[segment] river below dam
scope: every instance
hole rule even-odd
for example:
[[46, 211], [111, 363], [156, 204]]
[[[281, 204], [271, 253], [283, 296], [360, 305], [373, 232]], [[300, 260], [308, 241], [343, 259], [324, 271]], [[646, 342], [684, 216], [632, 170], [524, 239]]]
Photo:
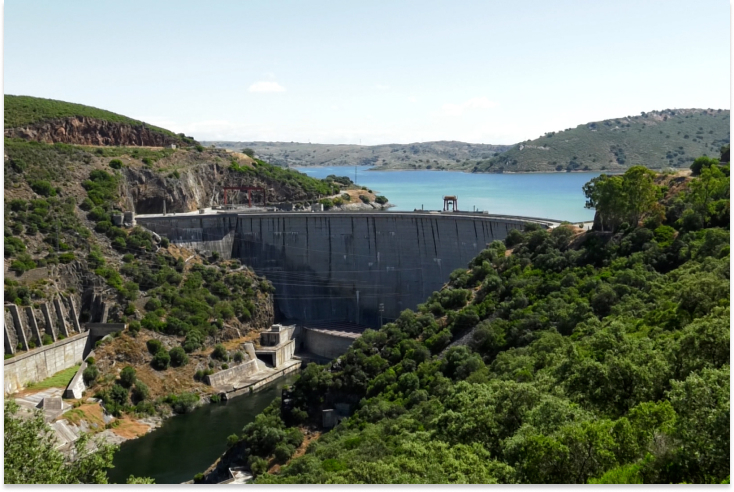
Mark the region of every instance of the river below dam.
[[[369, 166], [357, 166], [356, 182], [361, 186], [365, 186], [387, 197], [395, 207], [390, 209], [396, 211], [411, 211], [415, 209], [440, 210], [443, 206], [443, 195], [458, 195], [459, 210], [464, 211], [482, 210], [490, 213], [567, 220], [572, 222], [593, 220], [595, 210], [584, 208], [585, 200], [582, 188], [585, 183], [601, 173], [595, 172], [571, 173], [528, 173], [480, 174], [446, 171], [372, 171]], [[346, 176], [355, 181], [355, 167], [345, 166], [330, 167], [300, 167], [295, 169], [314, 178], [324, 178], [329, 175]]]
[[123, 443], [113, 459], [114, 468], [107, 473], [110, 483], [124, 483], [130, 475], [151, 477], [159, 484], [176, 484], [193, 479], [194, 475], [207, 469], [226, 449], [226, 438], [232, 434], [241, 435], [243, 427], [254, 420], [275, 398], [280, 396], [282, 387], [293, 383], [298, 376], [293, 374], [278, 380], [271, 385], [249, 395], [244, 395], [222, 403], [201, 406], [189, 414], [180, 415], [167, 419], [161, 427], [139, 438]]

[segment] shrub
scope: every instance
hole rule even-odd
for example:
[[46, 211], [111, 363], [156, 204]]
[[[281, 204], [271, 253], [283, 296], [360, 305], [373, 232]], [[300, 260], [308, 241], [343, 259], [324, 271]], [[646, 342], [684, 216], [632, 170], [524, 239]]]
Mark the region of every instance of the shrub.
[[122, 161], [118, 159], [114, 159], [109, 162], [109, 166], [113, 169], [121, 169], [123, 165]]
[[128, 388], [132, 387], [136, 380], [136, 370], [131, 366], [127, 366], [123, 368], [120, 374], [120, 384], [125, 387]]
[[334, 206], [334, 202], [330, 199], [326, 198], [326, 199], [319, 200], [319, 203], [323, 205], [325, 210], [326, 208], [327, 210], [333, 207]]
[[162, 236], [160, 244], [162, 248], [166, 248], [169, 246], [170, 242], [168, 238]]
[[44, 345], [48, 345], [52, 343], [53, 343], [53, 341], [52, 337], [48, 334], [44, 334], [42, 337], [42, 344]]
[[137, 403], [141, 402], [148, 399], [150, 395], [149, 389], [147, 385], [142, 382], [137, 380], [131, 394], [133, 400]]
[[99, 370], [94, 364], [90, 365], [84, 370], [82, 375], [84, 382], [88, 387], [93, 385], [99, 375]]
[[189, 358], [183, 348], [178, 346], [170, 350], [169, 353], [171, 364], [172, 366], [177, 367], [184, 366], [189, 362]]
[[128, 389], [118, 384], [112, 386], [109, 394], [109, 398], [114, 402], [122, 406], [126, 405], [128, 402], [128, 398], [129, 394]]
[[227, 447], [232, 447], [238, 443], [240, 439], [238, 435], [234, 434], [233, 434], [227, 437]]
[[344, 204], [344, 201], [340, 198], [338, 197], [333, 199], [333, 205], [338, 207]]
[[174, 412], [181, 414], [191, 412], [195, 407], [200, 398], [198, 394], [194, 393], [183, 393], [179, 395], [169, 395], [165, 401], [170, 404]]
[[359, 195], [360, 200], [364, 203], [367, 204], [371, 203], [370, 202], [370, 200], [368, 196], [366, 195]]
[[376, 196], [375, 201], [377, 203], [381, 205], [388, 203], [388, 199], [384, 196], [379, 195], [381, 196]]
[[155, 369], [160, 370], [166, 370], [170, 364], [171, 358], [169, 353], [162, 349], [156, 353], [153, 358], [152, 365]]
[[64, 264], [66, 264], [70, 263], [75, 260], [75, 256], [73, 252], [68, 252], [66, 253], [62, 253], [62, 254], [58, 256], [59, 261]]
[[236, 351], [233, 357], [234, 362], [239, 363], [243, 361], [244, 357], [243, 353], [239, 351]]
[[160, 341], [156, 339], [151, 339], [146, 342], [147, 349], [153, 356], [157, 353], [162, 349], [162, 345]]
[[43, 180], [38, 180], [30, 183], [32, 190], [36, 193], [43, 196], [56, 196], [56, 191], [53, 187], [49, 181]]
[[212, 358], [217, 359], [222, 361], [226, 361], [228, 360], [228, 356], [226, 348], [221, 344], [217, 344], [214, 349], [211, 355]]

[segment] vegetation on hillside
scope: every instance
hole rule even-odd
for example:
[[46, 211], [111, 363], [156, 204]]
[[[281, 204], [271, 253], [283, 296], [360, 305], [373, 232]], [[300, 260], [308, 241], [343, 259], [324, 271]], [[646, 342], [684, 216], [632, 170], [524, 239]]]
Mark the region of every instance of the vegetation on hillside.
[[331, 195], [339, 192], [339, 186], [330, 181], [315, 179], [297, 171], [288, 169], [273, 165], [259, 159], [254, 159], [252, 166], [241, 166], [236, 161], [232, 161], [229, 168], [233, 171], [247, 175], [248, 174], [262, 178], [272, 180], [303, 189], [307, 194]]
[[[6, 400], [4, 407], [4, 483], [9, 484], [107, 484], [107, 471], [113, 467], [112, 460], [117, 447], [100, 441], [92, 443], [88, 434], [82, 436], [74, 444], [74, 451], [69, 458], [56, 449], [54, 433], [44, 419], [43, 412], [37, 411], [27, 418], [18, 415], [19, 407], [13, 400]], [[130, 476], [127, 483], [155, 483], [150, 479]]]
[[384, 169], [464, 170], [469, 169], [479, 160], [487, 159], [508, 149], [508, 145], [474, 144], [450, 141], [427, 142], [408, 144], [391, 144], [370, 146], [317, 144], [277, 142], [218, 142], [203, 142], [204, 144], [232, 150], [246, 150], [254, 153], [257, 157], [282, 167], [297, 166], [344, 166], [369, 165]]
[[637, 116], [629, 116], [584, 124], [562, 131], [550, 132], [539, 138], [519, 143], [498, 156], [475, 163], [474, 172], [585, 171], [623, 171], [631, 166], [642, 165], [652, 169], [688, 168], [695, 158], [702, 155], [717, 156], [722, 146], [729, 144], [730, 110], [681, 109], [647, 112]]
[[[611, 190], [611, 202], [625, 213], [614, 233], [594, 231], [579, 235], [570, 225], [548, 231], [529, 224], [524, 232], [512, 231], [504, 242], [495, 241], [465, 268], [454, 272], [448, 285], [413, 311], [407, 310], [380, 330], [367, 330], [344, 355], [327, 366], [309, 365], [289, 392], [287, 406], [279, 400], [244, 429], [236, 450], [257, 476], [257, 483], [719, 483], [729, 478], [729, 354], [730, 284], [728, 164], [709, 166], [723, 183], [713, 201], [725, 200], [726, 207], [703, 207], [698, 192], [702, 178], [657, 177], [640, 168], [631, 168]], [[274, 474], [265, 473], [267, 459], [286, 464], [294, 448], [276, 449], [294, 427], [321, 424], [322, 410], [341, 402], [350, 406], [353, 415], [308, 447], [306, 454], [289, 462]], [[685, 220], [691, 214], [700, 214], [700, 220]]]
[[27, 96], [4, 95], [4, 125], [5, 129], [23, 127], [49, 120], [73, 117], [87, 117], [117, 123], [127, 124], [136, 127], [145, 126], [151, 130], [178, 139], [187, 144], [195, 143], [193, 139], [182, 134], [177, 135], [168, 130], [145, 123], [119, 114], [85, 105], [49, 99]]

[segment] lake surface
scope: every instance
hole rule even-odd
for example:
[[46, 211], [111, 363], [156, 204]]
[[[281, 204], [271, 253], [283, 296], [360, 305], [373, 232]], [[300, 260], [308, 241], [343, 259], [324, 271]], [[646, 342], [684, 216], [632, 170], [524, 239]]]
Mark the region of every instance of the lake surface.
[[[357, 183], [387, 197], [396, 206], [390, 210], [409, 211], [423, 208], [433, 210], [443, 209], [443, 195], [457, 195], [459, 208], [463, 211], [483, 210], [493, 214], [503, 214], [566, 220], [573, 222], [593, 220], [594, 210], [584, 208], [585, 200], [581, 186], [601, 173], [543, 173], [521, 174], [480, 174], [440, 171], [368, 171], [369, 166], [358, 166], [357, 171]], [[355, 168], [346, 166], [333, 167], [315, 167], [293, 168], [314, 178], [323, 178], [331, 174], [355, 179]]]
[[235, 433], [241, 436], [243, 427], [254, 420], [275, 398], [280, 396], [282, 387], [295, 381], [297, 374], [293, 374], [278, 380], [269, 386], [249, 395], [244, 395], [223, 403], [207, 405], [198, 408], [191, 413], [177, 416], [166, 420], [161, 427], [140, 438], [123, 443], [113, 459], [114, 469], [107, 471], [110, 483], [124, 483], [130, 475], [152, 477], [159, 484], [177, 484], [192, 479], [195, 474], [205, 471], [226, 449], [226, 437]]

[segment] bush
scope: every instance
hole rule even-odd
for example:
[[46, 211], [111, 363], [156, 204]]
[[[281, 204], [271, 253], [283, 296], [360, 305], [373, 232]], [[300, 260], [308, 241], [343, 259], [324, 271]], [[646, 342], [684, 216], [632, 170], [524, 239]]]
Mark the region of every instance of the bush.
[[366, 195], [362, 195], [362, 194], [358, 196], [362, 202], [366, 204], [369, 204], [370, 202], [370, 200], [368, 196]]
[[327, 210], [333, 207], [334, 206], [334, 202], [330, 199], [326, 198], [326, 199], [319, 200], [319, 203], [323, 205], [325, 210], [326, 208]]
[[164, 237], [162, 237], [161, 240], [160, 245], [162, 248], [166, 248], [169, 246], [170, 242], [168, 238]]
[[169, 353], [171, 365], [175, 367], [185, 366], [189, 362], [189, 358], [183, 348], [178, 346], [170, 350]]
[[109, 162], [109, 166], [113, 169], [121, 169], [123, 165], [122, 161], [118, 159], [114, 159]]
[[90, 365], [84, 370], [82, 375], [85, 385], [89, 387], [93, 385], [99, 375], [99, 370], [94, 364]]
[[388, 199], [384, 196], [376, 196], [375, 201], [377, 203], [381, 205], [388, 203]]
[[238, 443], [240, 439], [238, 435], [234, 434], [233, 434], [227, 437], [227, 448], [232, 447]]
[[43, 180], [38, 180], [30, 183], [32, 190], [36, 193], [43, 196], [56, 196], [56, 191], [53, 187], [49, 181]]
[[128, 388], [132, 387], [136, 380], [136, 370], [131, 366], [127, 366], [123, 368], [120, 374], [120, 383], [123, 387]]
[[166, 370], [170, 364], [171, 358], [169, 354], [165, 350], [161, 349], [160, 351], [155, 354], [152, 363], [153, 367], [158, 370]]
[[114, 402], [121, 406], [125, 406], [128, 402], [128, 398], [129, 394], [128, 389], [118, 384], [112, 386], [109, 394], [109, 398]]
[[165, 401], [170, 404], [174, 412], [181, 414], [192, 412], [200, 398], [198, 394], [194, 393], [183, 393], [179, 395], [169, 395]]
[[150, 395], [149, 388], [142, 381], [136, 381], [131, 395], [133, 400], [137, 403], [141, 402], [148, 399]]
[[222, 361], [226, 361], [228, 360], [228, 356], [226, 348], [221, 344], [217, 344], [214, 349], [211, 355], [212, 358], [217, 359]]
[[239, 363], [243, 361], [244, 357], [243, 353], [239, 351], [236, 351], [233, 357], [234, 362]]
[[162, 349], [162, 345], [160, 341], [155, 339], [151, 339], [146, 342], [147, 349], [153, 356], [157, 353]]
[[64, 264], [66, 264], [70, 263], [75, 260], [75, 256], [73, 252], [66, 252], [68, 253], [63, 253], [58, 256], [59, 261]]

